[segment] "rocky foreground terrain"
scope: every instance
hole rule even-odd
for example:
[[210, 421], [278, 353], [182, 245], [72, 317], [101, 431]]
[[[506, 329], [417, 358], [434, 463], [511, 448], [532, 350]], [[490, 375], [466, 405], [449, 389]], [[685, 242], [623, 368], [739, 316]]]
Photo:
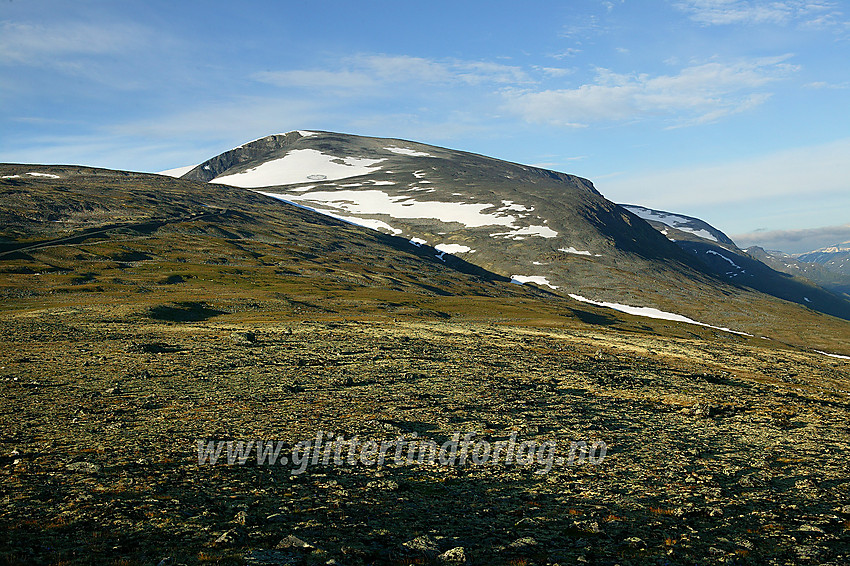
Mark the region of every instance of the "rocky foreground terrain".
[[[665, 338], [588, 328], [539, 328], [485, 323], [292, 320], [266, 323], [184, 322], [109, 319], [108, 311], [58, 309], [5, 319], [2, 326], [2, 487], [0, 513], [2, 556], [9, 564], [204, 564], [434, 564], [458, 562], [485, 564], [844, 564], [850, 562], [850, 412], [847, 362], [724, 340]], [[554, 467], [544, 475], [540, 465], [315, 465], [296, 475], [290, 466], [257, 466], [253, 456], [243, 465], [198, 465], [198, 439], [311, 440], [319, 430], [374, 440], [420, 437], [442, 442], [456, 432], [473, 432], [486, 439], [554, 440], [564, 457], [571, 441], [604, 441], [609, 449], [602, 463]]]
[[[293, 208], [242, 190], [152, 176], [65, 167], [5, 166], [2, 186], [0, 282], [0, 564], [241, 564], [833, 564], [850, 563], [850, 361], [818, 352], [848, 355], [848, 323], [792, 305], [759, 322], [766, 335], [745, 336], [702, 326], [631, 316], [509, 280], [430, 249]], [[572, 441], [608, 447], [600, 462], [546, 467], [539, 462], [477, 465], [410, 463], [311, 465], [294, 474], [292, 465], [198, 461], [198, 441], [282, 441], [289, 450], [320, 432], [378, 442], [417, 439], [443, 443], [459, 433], [477, 441], [555, 441], [558, 457], [567, 458]]]

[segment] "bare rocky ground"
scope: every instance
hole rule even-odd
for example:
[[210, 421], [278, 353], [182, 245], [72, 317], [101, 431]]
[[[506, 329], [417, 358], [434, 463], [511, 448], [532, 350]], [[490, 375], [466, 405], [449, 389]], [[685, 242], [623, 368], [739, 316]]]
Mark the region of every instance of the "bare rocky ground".
[[[483, 564], [847, 564], [850, 559], [850, 478], [847, 362], [783, 349], [760, 347], [732, 338], [714, 341], [630, 334], [586, 327], [552, 329], [467, 322], [293, 320], [245, 324], [215, 321], [163, 322], [143, 317], [114, 316], [102, 309], [50, 309], [3, 317], [2, 331], [0, 474], [0, 549], [8, 564], [435, 564], [457, 562]], [[456, 432], [476, 432], [484, 439], [555, 440], [563, 457], [572, 441], [605, 441], [609, 451], [601, 463], [556, 467], [542, 475], [540, 465], [455, 465], [313, 466], [295, 476], [289, 466], [207, 464], [198, 465], [197, 439], [309, 440], [320, 430], [378, 440], [417, 436], [442, 442]]]

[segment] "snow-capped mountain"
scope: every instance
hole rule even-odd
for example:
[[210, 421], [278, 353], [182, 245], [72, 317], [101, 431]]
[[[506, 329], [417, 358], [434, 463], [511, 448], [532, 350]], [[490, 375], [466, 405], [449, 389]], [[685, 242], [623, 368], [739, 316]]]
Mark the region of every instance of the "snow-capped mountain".
[[656, 210], [637, 205], [621, 204], [621, 206], [648, 222], [666, 236], [673, 241], [697, 238], [711, 241], [729, 246], [735, 246], [734, 242], [722, 232], [704, 221], [693, 217]]
[[802, 276], [833, 292], [850, 296], [850, 243], [844, 243], [805, 253], [793, 255], [779, 251], [767, 250], [757, 246], [747, 248], [746, 252], [776, 270], [796, 276]]
[[832, 271], [841, 274], [850, 276], [850, 242], [843, 242], [843, 243], [823, 248], [802, 254], [798, 254], [794, 257], [800, 261], [819, 264]]
[[844, 294], [847, 290], [834, 277], [824, 276], [822, 268], [788, 258], [778, 258], [759, 248], [743, 251], [723, 232], [701, 219], [680, 214], [657, 210], [635, 205], [621, 205], [647, 221], [662, 234], [703, 263], [711, 272], [736, 284], [752, 288], [818, 310], [829, 311], [839, 298], [832, 293]]
[[[188, 169], [171, 172], [183, 178], [250, 189], [289, 203], [410, 240], [410, 246], [431, 246], [439, 260], [450, 254], [521, 283], [534, 283], [559, 294], [579, 296], [588, 300], [660, 309], [726, 327], [736, 322], [724, 313], [745, 311], [747, 300], [742, 288], [749, 263], [759, 263], [742, 253], [727, 236], [701, 220], [630, 205], [624, 208], [604, 198], [585, 178], [410, 141], [301, 130], [269, 136], [242, 145]], [[850, 305], [818, 299], [820, 309], [850, 318]], [[722, 312], [705, 312], [711, 296], [735, 304]], [[779, 295], [802, 303], [804, 294], [796, 292]], [[700, 248], [706, 241], [715, 247], [696, 250], [687, 248], [688, 241]]]

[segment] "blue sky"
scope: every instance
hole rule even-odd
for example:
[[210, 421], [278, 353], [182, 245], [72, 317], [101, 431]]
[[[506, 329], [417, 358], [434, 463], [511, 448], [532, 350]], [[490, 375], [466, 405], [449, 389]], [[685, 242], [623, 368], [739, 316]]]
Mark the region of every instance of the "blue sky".
[[850, 4], [831, 0], [599, 0], [504, 2], [309, 2], [85, 1], [12, 0], [0, 2], [0, 162], [71, 163], [150, 172], [196, 163], [249, 140], [292, 129], [316, 129], [411, 139], [589, 177], [608, 198], [702, 217], [746, 245], [757, 243], [794, 252], [850, 239]]

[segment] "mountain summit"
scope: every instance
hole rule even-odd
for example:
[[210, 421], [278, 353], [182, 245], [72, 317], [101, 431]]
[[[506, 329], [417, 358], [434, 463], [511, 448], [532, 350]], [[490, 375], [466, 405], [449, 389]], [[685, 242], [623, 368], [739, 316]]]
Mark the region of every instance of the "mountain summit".
[[[222, 153], [182, 173], [181, 178], [250, 189], [291, 204], [408, 239], [411, 246], [432, 245], [441, 260], [448, 253], [520, 283], [534, 283], [557, 293], [615, 305], [659, 309], [723, 327], [760, 328], [773, 310], [761, 304], [767, 299], [760, 291], [771, 293], [772, 285], [755, 285], [750, 281], [736, 281], [714, 263], [735, 261], [721, 254], [725, 249], [743, 253], [721, 232], [698, 219], [656, 211], [633, 205], [618, 206], [600, 194], [589, 180], [567, 174], [405, 140], [301, 130], [261, 138]], [[817, 295], [817, 303], [807, 306], [850, 319], [850, 303], [814, 286], [775, 294], [801, 304]], [[673, 233], [719, 246], [719, 251], [685, 249], [670, 236], [652, 227], [664, 216]], [[747, 261], [775, 274], [781, 275], [748, 256]], [[762, 321], [751, 327], [754, 308]]]

